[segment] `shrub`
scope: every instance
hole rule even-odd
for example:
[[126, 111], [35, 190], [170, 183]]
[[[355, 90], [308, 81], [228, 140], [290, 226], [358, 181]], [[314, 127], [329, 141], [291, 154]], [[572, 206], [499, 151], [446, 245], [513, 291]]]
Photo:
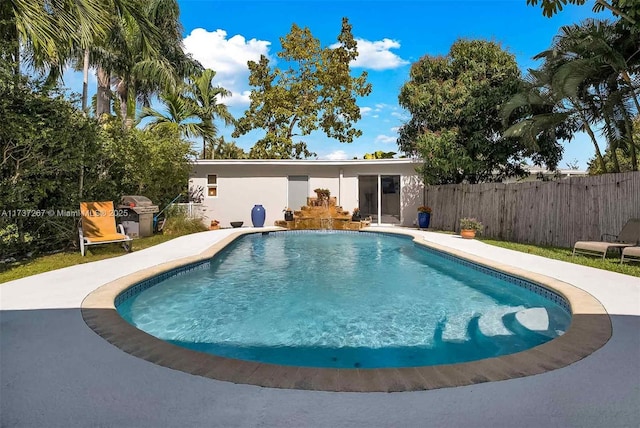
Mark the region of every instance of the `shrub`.
[[166, 221], [163, 230], [163, 234], [179, 236], [187, 234], [200, 232], [208, 230], [202, 221], [202, 218], [192, 218], [187, 215], [187, 211], [185, 207], [174, 205], [166, 209]]
[[482, 232], [482, 231], [484, 227], [480, 221], [475, 218], [463, 218], [461, 219], [460, 220], [460, 228], [463, 230], [474, 230], [478, 233]]

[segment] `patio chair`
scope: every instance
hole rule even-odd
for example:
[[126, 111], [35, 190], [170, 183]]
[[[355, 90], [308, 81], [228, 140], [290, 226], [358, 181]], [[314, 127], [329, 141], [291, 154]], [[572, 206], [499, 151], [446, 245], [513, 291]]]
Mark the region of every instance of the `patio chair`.
[[116, 229], [115, 213], [112, 200], [103, 202], [80, 202], [81, 223], [79, 229], [79, 234], [80, 250], [83, 257], [87, 246], [111, 243], [122, 243], [123, 248], [128, 252], [131, 251], [131, 244], [132, 238], [125, 234], [124, 228], [121, 224], [117, 225], [118, 229]]
[[635, 261], [640, 262], [640, 246], [634, 246], [632, 247], [627, 247], [622, 250], [621, 263], [620, 261], [621, 264], [625, 262], [626, 261]]
[[[600, 241], [579, 241], [574, 244], [573, 253], [573, 257], [577, 253], [592, 255], [598, 255], [602, 254], [602, 259], [604, 260], [609, 249], [614, 248], [621, 250], [627, 247], [632, 247], [640, 243], [640, 219], [630, 219], [625, 225], [618, 235], [603, 234]], [[605, 238], [612, 240], [610, 241], [605, 241]]]

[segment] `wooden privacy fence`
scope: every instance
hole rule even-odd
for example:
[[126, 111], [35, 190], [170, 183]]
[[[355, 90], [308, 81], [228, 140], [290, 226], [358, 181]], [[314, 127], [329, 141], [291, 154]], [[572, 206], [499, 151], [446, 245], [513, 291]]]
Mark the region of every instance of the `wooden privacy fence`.
[[618, 234], [629, 218], [640, 218], [640, 172], [625, 173], [562, 179], [547, 182], [539, 181], [508, 184], [500, 183], [441, 185], [425, 187], [425, 203], [433, 209], [430, 227], [437, 229], [459, 231], [459, 219], [465, 217], [477, 217], [485, 226], [483, 236], [515, 242], [564, 247], [572, 247], [577, 240], [599, 240], [603, 233]]

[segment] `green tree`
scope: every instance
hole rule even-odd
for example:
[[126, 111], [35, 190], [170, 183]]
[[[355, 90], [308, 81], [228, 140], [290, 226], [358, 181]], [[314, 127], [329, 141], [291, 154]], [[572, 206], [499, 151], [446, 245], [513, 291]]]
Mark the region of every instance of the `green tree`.
[[[12, 62], [0, 61], [0, 120], [4, 124], [0, 128], [0, 209], [6, 212], [0, 216], [0, 253], [4, 257], [21, 257], [27, 254], [64, 249], [77, 241], [77, 217], [57, 215], [59, 211], [76, 211], [81, 200], [112, 200], [117, 202], [123, 194], [144, 194], [160, 205], [166, 204], [186, 188], [193, 155], [189, 142], [180, 139], [178, 133], [158, 132], [123, 128], [120, 121], [114, 118], [99, 126], [96, 120], [85, 115], [77, 106], [79, 100], [67, 101], [53, 81], [45, 85], [26, 76], [15, 76]], [[77, 186], [82, 176], [86, 177], [84, 189]], [[4, 49], [10, 42], [0, 40], [0, 48]]]
[[[632, 167], [637, 164], [636, 142], [632, 132], [632, 119], [640, 110], [638, 95], [639, 86], [635, 77], [640, 63], [637, 53], [640, 52], [640, 39], [632, 36], [629, 30], [606, 21], [587, 20], [581, 24], [562, 27], [553, 42], [551, 48], [537, 55], [535, 59], [543, 59], [544, 63], [540, 70], [532, 73], [537, 80], [533, 87], [539, 94], [535, 97], [529, 97], [528, 102], [542, 99], [551, 100], [565, 116], [565, 123], [572, 121], [581, 129], [587, 132], [593, 141], [600, 170], [615, 172], [620, 170], [617, 159], [618, 147], [629, 153]], [[544, 128], [550, 124], [548, 116], [529, 117], [517, 125], [518, 131]], [[599, 151], [593, 128], [599, 127], [606, 138], [611, 165], [607, 166]]]
[[144, 107], [140, 116], [140, 119], [152, 118], [145, 126], [146, 129], [178, 136], [182, 138], [204, 138], [208, 140], [215, 138], [215, 132], [211, 127], [207, 127], [201, 122], [196, 121], [198, 117], [195, 105], [178, 93], [161, 93], [159, 99], [167, 111], [159, 110], [149, 107]]
[[349, 143], [361, 135], [361, 131], [352, 127], [360, 118], [360, 111], [355, 97], [368, 95], [372, 90], [365, 71], [357, 77], [351, 77], [349, 63], [357, 57], [357, 44], [353, 37], [348, 19], [343, 18], [337, 44], [329, 47], [321, 47], [319, 40], [314, 37], [308, 28], [301, 28], [294, 24], [288, 34], [280, 39], [282, 50], [278, 52], [279, 64], [285, 68], [271, 67], [268, 58], [262, 56], [258, 62], [249, 61], [250, 76], [248, 81], [253, 88], [250, 107], [238, 121], [233, 136], [237, 137], [255, 129], [263, 129], [266, 135], [257, 142], [250, 152], [251, 158], [299, 158], [312, 156], [303, 140], [294, 141], [294, 137], [305, 136], [320, 128], [328, 137]]
[[399, 149], [408, 155], [420, 155], [424, 162], [423, 169], [425, 182], [429, 184], [498, 181], [509, 176], [522, 176], [526, 173], [523, 167], [525, 157], [531, 157], [536, 164], [544, 163], [554, 169], [560, 158], [562, 149], [554, 140], [546, 139], [540, 142], [539, 150], [535, 150], [513, 138], [505, 138], [502, 134], [504, 129], [499, 112], [502, 104], [508, 101], [520, 88], [520, 72], [513, 55], [503, 50], [497, 43], [477, 40], [458, 40], [452, 46], [448, 55], [437, 57], [426, 56], [412, 65], [409, 80], [401, 89], [398, 103], [409, 111], [411, 118], [401, 127], [398, 141]]
[[[606, 173], [615, 169], [614, 158], [611, 154], [609, 147], [605, 152], [603, 156], [605, 167], [603, 168], [601, 163], [595, 157], [589, 160], [587, 169], [590, 175], [594, 175]], [[618, 148], [615, 158], [620, 172], [636, 171], [640, 170], [640, 159], [636, 159], [635, 167], [629, 151]], [[633, 122], [634, 131], [633, 132], [636, 152], [640, 152], [640, 115]]]
[[[602, 0], [594, 0], [593, 11], [598, 12], [604, 11], [605, 9], [611, 11], [615, 16], [619, 16], [635, 27], [640, 19], [640, 3], [636, 0], [612, 0], [608, 1]], [[540, 3], [544, 16], [551, 17], [563, 9], [567, 3], [575, 5], [584, 5], [588, 0], [527, 0], [527, 4], [535, 6]]]
[[[148, 11], [145, 7], [145, 3], [140, 1], [116, 0], [111, 0], [104, 3], [110, 8], [109, 17], [109, 27], [107, 32], [89, 43], [82, 43], [74, 47], [76, 59], [76, 68], [82, 65], [83, 77], [82, 110], [87, 112], [88, 104], [88, 73], [92, 58], [95, 66], [99, 67], [101, 73], [100, 64], [95, 58], [103, 58], [109, 42], [114, 40], [113, 35], [118, 33], [124, 22], [128, 28], [135, 27], [141, 36], [138, 47], [145, 56], [158, 53], [158, 48], [164, 39], [165, 35], [160, 33], [159, 28], [149, 21]], [[149, 5], [156, 5], [158, 2], [148, 2]]]
[[[14, 85], [14, 75], [0, 81], [0, 119], [3, 124], [0, 128], [0, 208], [10, 213], [0, 218], [0, 235], [12, 230], [0, 243], [0, 255], [13, 256], [37, 250], [53, 250], [70, 241], [76, 231], [73, 219], [57, 217], [55, 213], [59, 209], [77, 209], [79, 199], [78, 176], [84, 163], [84, 151], [97, 156], [99, 149], [96, 122], [87, 118], [60, 94], [51, 88], [44, 91], [40, 85], [26, 79], [18, 85]], [[22, 214], [11, 214], [11, 210], [22, 210]], [[5, 70], [1, 75], [6, 78], [10, 73]], [[38, 215], [25, 215], [30, 210]]]
[[396, 152], [395, 152], [374, 151], [376, 152], [371, 153], [367, 153], [364, 155], [364, 159], [388, 159], [393, 158], [396, 154]]
[[147, 128], [176, 134], [184, 138], [203, 138], [203, 148], [199, 155], [203, 158], [217, 155], [216, 143], [224, 143], [224, 141], [216, 138], [218, 130], [214, 121], [218, 118], [222, 119], [226, 124], [234, 123], [234, 118], [229, 112], [226, 105], [218, 102], [218, 98], [232, 95], [229, 91], [219, 86], [213, 86], [212, 81], [215, 75], [215, 71], [206, 69], [200, 73], [190, 76], [187, 82], [177, 87], [174, 91], [161, 93], [158, 97], [166, 109], [158, 110], [149, 107], [143, 107], [140, 119], [151, 118], [150, 122], [146, 125]]
[[576, 132], [580, 130], [587, 133], [594, 147], [596, 158], [602, 168], [605, 168], [604, 162], [595, 133], [591, 125], [594, 119], [588, 106], [574, 94], [566, 93], [562, 85], [553, 79], [553, 73], [546, 66], [539, 70], [529, 70], [529, 77], [522, 83], [520, 91], [502, 106], [501, 114], [506, 125], [515, 113], [516, 120], [503, 134], [508, 137], [518, 138], [526, 145], [535, 149], [539, 149], [539, 141], [546, 141], [550, 139], [570, 140]]
[[129, 129], [123, 128], [117, 119], [113, 118], [102, 124], [100, 131], [101, 151], [101, 161], [94, 167], [101, 172], [101, 176], [88, 191], [93, 194], [105, 195], [114, 200], [125, 194], [139, 194], [147, 196], [155, 203], [161, 206], [168, 204], [175, 196], [186, 191], [189, 173], [192, 167], [190, 159], [193, 155], [190, 143], [180, 138], [177, 133], [159, 129], [142, 130], [135, 128]]
[[144, 2], [137, 0], [105, 0], [51, 1], [16, 0], [3, 3], [0, 9], [0, 32], [5, 40], [14, 40], [14, 52], [12, 60], [18, 75], [20, 67], [20, 51], [17, 46], [22, 46], [25, 58], [34, 69], [48, 74], [49, 85], [59, 80], [67, 63], [75, 60], [77, 67], [83, 70], [82, 110], [87, 111], [88, 73], [92, 52], [104, 51], [105, 43], [122, 23], [137, 27], [143, 41], [137, 48], [141, 53], [156, 50], [156, 45], [166, 38], [166, 34], [161, 35], [157, 28], [149, 22], [146, 15], [151, 7], [147, 3], [151, 5], [159, 2]]
[[[129, 13], [114, 17], [111, 29], [106, 38], [91, 50], [90, 61], [97, 69], [98, 90], [96, 104], [96, 116], [100, 118], [105, 114], [110, 114], [113, 96], [117, 100], [119, 108], [119, 116], [127, 126], [132, 126], [138, 102], [148, 107], [151, 97], [163, 91], [171, 92], [176, 90], [188, 76], [202, 69], [201, 65], [183, 52], [182, 45], [182, 27], [179, 21], [179, 10], [176, 0], [153, 0], [146, 2], [135, 2], [141, 8], [138, 12], [143, 16], [136, 20]], [[145, 25], [148, 21], [152, 26]]]
[[109, 29], [110, 3], [98, 0], [57, 1], [12, 0], [0, 3], [0, 32], [4, 40], [13, 42], [12, 61], [15, 75], [20, 75], [20, 46], [24, 50], [24, 54], [34, 68], [41, 71], [53, 71], [55, 75], [60, 75], [71, 50], [75, 46], [88, 46], [97, 38], [105, 35]]
[[[200, 120], [200, 124], [203, 129], [207, 131], [202, 135], [203, 139], [203, 148], [200, 157], [205, 158], [207, 146], [216, 143], [217, 128], [214, 122], [216, 118], [222, 119], [226, 125], [231, 125], [235, 120], [228, 110], [226, 105], [219, 102], [220, 99], [231, 95], [231, 92], [219, 86], [213, 86], [212, 81], [216, 73], [210, 69], [206, 69], [201, 73], [191, 76], [185, 88], [185, 96], [190, 100], [194, 107], [195, 113]], [[209, 152], [214, 156], [218, 153], [215, 149]]]
[[210, 141], [206, 147], [204, 159], [244, 159], [248, 158], [248, 154], [233, 141], [229, 142], [225, 141], [224, 137], [222, 136]]

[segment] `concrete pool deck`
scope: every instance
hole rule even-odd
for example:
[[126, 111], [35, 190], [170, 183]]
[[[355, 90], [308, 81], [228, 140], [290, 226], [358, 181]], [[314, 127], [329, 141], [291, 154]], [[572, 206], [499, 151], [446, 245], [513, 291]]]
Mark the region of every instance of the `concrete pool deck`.
[[179, 238], [157, 246], [120, 257], [72, 267], [0, 285], [0, 409], [2, 426], [405, 426], [637, 426], [640, 413], [640, 278], [617, 274], [515, 252], [450, 235], [422, 232], [427, 241], [567, 282], [592, 294], [603, 304], [611, 318], [613, 334], [609, 342], [589, 356], [564, 368], [529, 377], [439, 390], [395, 393], [341, 393], [274, 389], [217, 381], [165, 368], [125, 353], [98, 336], [83, 322], [79, 307], [85, 296], [103, 284], [145, 268], [200, 253], [235, 231], [220, 230]]

